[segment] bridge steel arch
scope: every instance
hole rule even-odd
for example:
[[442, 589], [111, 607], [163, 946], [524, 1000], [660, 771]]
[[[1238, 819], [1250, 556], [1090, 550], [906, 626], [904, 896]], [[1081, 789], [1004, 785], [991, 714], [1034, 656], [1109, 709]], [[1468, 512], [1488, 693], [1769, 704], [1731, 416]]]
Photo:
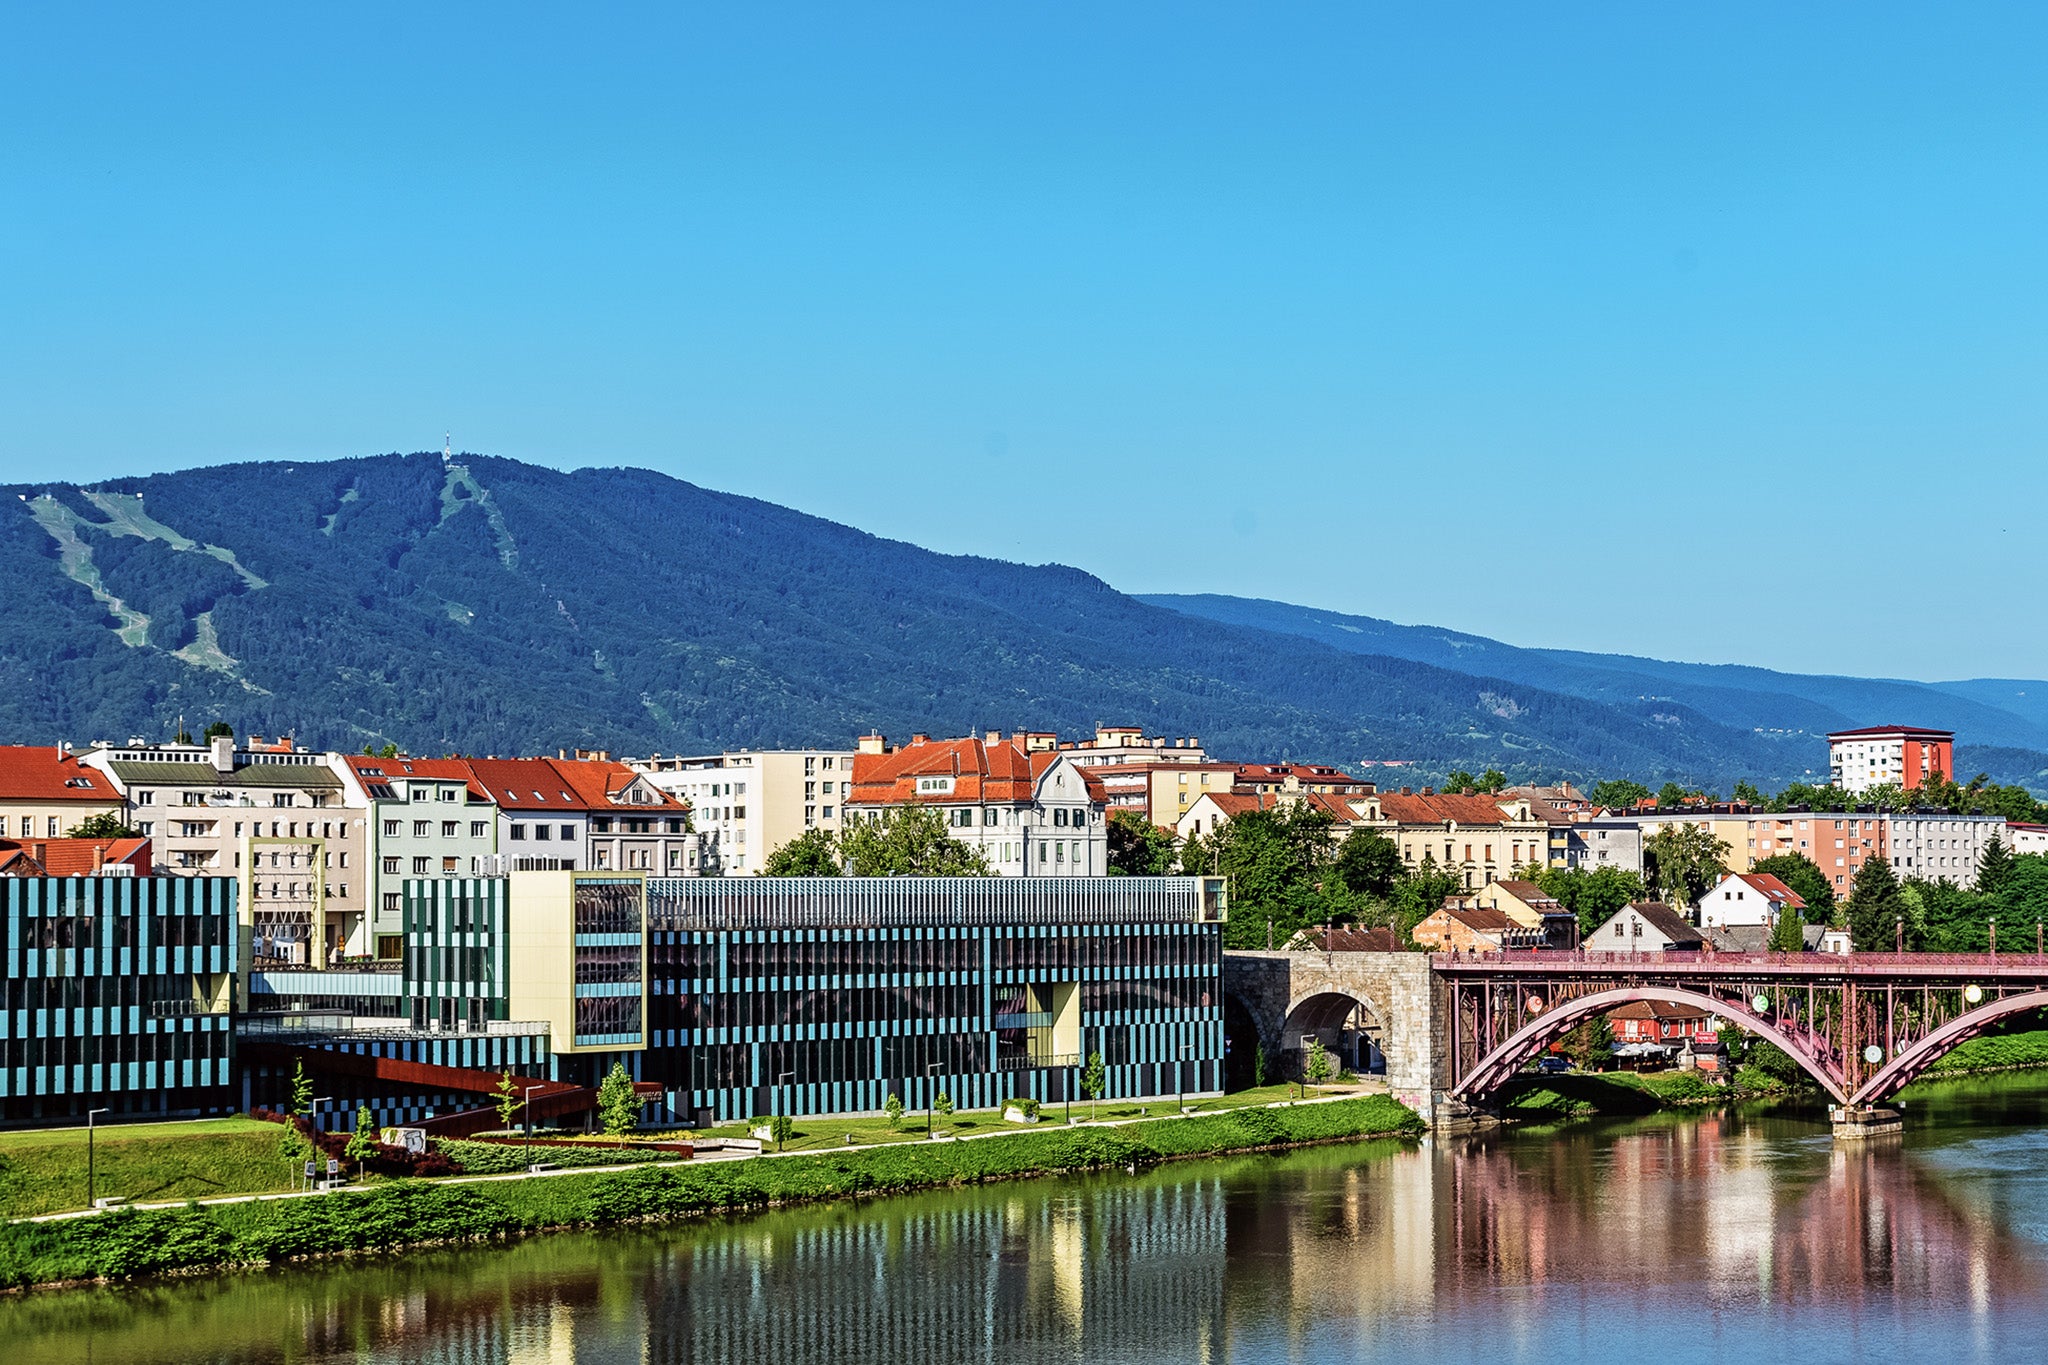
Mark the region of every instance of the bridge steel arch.
[[1851, 1101], [1858, 1105], [1873, 1104], [1890, 1097], [1919, 1077], [1930, 1065], [1962, 1043], [1984, 1034], [1990, 1025], [2007, 1016], [2048, 1007], [2048, 990], [2035, 990], [1987, 1001], [1936, 1029], [1899, 1052], [1862, 1084]]
[[1458, 1082], [1453, 1094], [1468, 1101], [1483, 1099], [1521, 1069], [1523, 1065], [1584, 1020], [1633, 1002], [1650, 1001], [1687, 1004], [1719, 1017], [1772, 1042], [1790, 1056], [1839, 1103], [1849, 1102], [1840, 1074], [1825, 1061], [1813, 1055], [1805, 1038], [1785, 1031], [1759, 1015], [1712, 996], [1679, 987], [1632, 985], [1580, 995], [1544, 1011], [1492, 1050]]

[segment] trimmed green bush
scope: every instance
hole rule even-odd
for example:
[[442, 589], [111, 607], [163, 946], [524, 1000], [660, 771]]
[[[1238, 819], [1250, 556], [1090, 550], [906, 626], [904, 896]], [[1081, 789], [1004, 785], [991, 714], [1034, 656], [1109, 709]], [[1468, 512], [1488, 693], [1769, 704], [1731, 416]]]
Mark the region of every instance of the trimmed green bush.
[[[671, 1161], [676, 1159], [676, 1153], [630, 1146], [594, 1146], [537, 1145], [532, 1148], [532, 1160], [566, 1168], [638, 1164], [651, 1161]], [[527, 1147], [453, 1139], [434, 1139], [434, 1148], [459, 1164], [467, 1174], [508, 1174], [525, 1170], [528, 1160]]]
[[685, 1216], [698, 1213], [1147, 1164], [1164, 1158], [1251, 1150], [1289, 1144], [1419, 1132], [1422, 1120], [1388, 1096], [1331, 1103], [1247, 1110], [1106, 1128], [1080, 1127], [940, 1144], [902, 1144], [787, 1157], [633, 1169], [533, 1180], [460, 1184], [402, 1181], [329, 1196], [154, 1211], [131, 1210], [52, 1223], [0, 1225], [0, 1286], [274, 1263], [307, 1256], [497, 1238], [526, 1231]]

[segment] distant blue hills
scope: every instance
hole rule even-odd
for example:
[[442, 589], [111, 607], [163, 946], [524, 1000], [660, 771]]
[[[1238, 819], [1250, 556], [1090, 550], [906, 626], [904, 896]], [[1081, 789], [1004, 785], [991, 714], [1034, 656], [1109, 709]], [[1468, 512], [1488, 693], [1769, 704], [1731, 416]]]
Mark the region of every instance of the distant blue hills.
[[395, 743], [414, 754], [547, 752], [579, 745], [632, 754], [850, 742], [871, 727], [895, 736], [1023, 727], [1079, 735], [1107, 722], [1190, 736], [1228, 757], [1414, 765], [1370, 775], [1402, 783], [1495, 765], [1528, 780], [1621, 775], [1725, 788], [1741, 776], [1769, 786], [1825, 769], [1825, 730], [1878, 721], [1953, 726], [1968, 747], [1958, 766], [2040, 786], [2048, 748], [2048, 684], [1991, 680], [1939, 685], [1792, 675], [1510, 647], [1479, 637], [1273, 603], [1209, 597], [1131, 597], [1076, 569], [939, 554], [770, 504], [633, 468], [560, 471], [487, 456], [392, 455], [327, 462], [234, 464], [82, 486], [60, 481], [12, 486], [0, 501], [0, 576], [11, 596], [0, 622], [0, 740], [26, 743], [169, 736], [214, 721], [323, 748]]

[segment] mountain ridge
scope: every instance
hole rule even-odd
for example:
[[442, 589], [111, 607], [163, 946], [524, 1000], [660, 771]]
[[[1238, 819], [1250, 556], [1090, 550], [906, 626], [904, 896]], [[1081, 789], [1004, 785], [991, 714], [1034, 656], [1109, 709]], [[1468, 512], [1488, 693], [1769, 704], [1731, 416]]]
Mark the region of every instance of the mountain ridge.
[[576, 745], [642, 753], [846, 743], [864, 730], [954, 732], [1022, 726], [1074, 734], [1111, 722], [1202, 738], [1215, 753], [1339, 764], [1408, 760], [1421, 781], [1454, 766], [1500, 766], [1527, 778], [1633, 776], [1725, 787], [1736, 776], [1779, 782], [1824, 766], [1824, 752], [1721, 721], [1684, 699], [1579, 695], [1510, 673], [1338, 647], [1291, 631], [1220, 621], [1128, 596], [1080, 569], [934, 552], [780, 506], [628, 467], [555, 470], [491, 456], [418, 453], [315, 462], [236, 463], [83, 485], [15, 484], [0, 502], [0, 569], [16, 587], [16, 610], [0, 620], [0, 731], [26, 742], [162, 735], [214, 719], [328, 748], [392, 742], [417, 753], [546, 751]]

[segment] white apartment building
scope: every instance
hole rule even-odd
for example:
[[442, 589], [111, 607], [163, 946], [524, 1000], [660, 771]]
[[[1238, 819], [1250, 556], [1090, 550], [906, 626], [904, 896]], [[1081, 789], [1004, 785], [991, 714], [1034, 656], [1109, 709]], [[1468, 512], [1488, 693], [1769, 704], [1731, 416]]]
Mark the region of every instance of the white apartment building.
[[1881, 726], [1829, 733], [1831, 783], [1852, 796], [1880, 786], [1894, 785], [1910, 791], [1929, 781], [1951, 778], [1953, 771], [1953, 732], [1909, 726]]
[[917, 734], [908, 745], [891, 750], [879, 736], [863, 737], [856, 759], [846, 819], [879, 818], [890, 808], [917, 805], [939, 809], [953, 838], [978, 849], [997, 875], [1096, 876], [1107, 875], [1106, 795], [1100, 782], [1067, 752], [1027, 749], [1025, 742], [990, 731], [985, 737], [935, 741]]
[[776, 850], [814, 828], [836, 835], [844, 826], [843, 808], [851, 791], [854, 751], [833, 749], [742, 750], [695, 756], [653, 757], [630, 764], [657, 787], [692, 806], [697, 846], [689, 855], [688, 872], [701, 876], [757, 874]]

